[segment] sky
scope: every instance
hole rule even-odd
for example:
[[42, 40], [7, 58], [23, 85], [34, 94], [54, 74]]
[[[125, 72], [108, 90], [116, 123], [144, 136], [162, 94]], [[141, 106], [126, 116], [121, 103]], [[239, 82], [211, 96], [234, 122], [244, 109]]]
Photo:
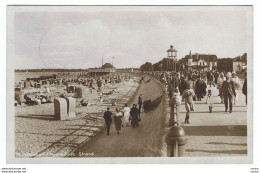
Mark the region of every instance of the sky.
[[123, 68], [138, 67], [146, 62], [155, 63], [168, 56], [166, 52], [172, 44], [178, 52], [177, 57], [178, 59], [182, 58], [190, 52], [194, 53], [209, 54], [215, 54], [218, 58], [235, 57], [252, 51], [252, 7], [248, 6], [70, 6], [27, 6], [22, 7], [8, 7], [8, 16], [10, 20], [13, 18], [14, 22], [8, 26], [10, 35], [7, 39], [13, 39], [12, 45], [14, 48], [15, 69], [58, 68], [83, 68], [100, 67], [102, 64], [102, 57], [104, 63], [112, 63], [117, 68]]

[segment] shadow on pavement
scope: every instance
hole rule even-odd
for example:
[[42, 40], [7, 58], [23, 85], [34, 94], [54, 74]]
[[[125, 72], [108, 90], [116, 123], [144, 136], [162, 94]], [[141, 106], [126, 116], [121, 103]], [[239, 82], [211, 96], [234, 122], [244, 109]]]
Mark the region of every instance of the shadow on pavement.
[[[197, 104], [201, 104], [206, 105], [205, 101], [194, 101], [195, 105]], [[214, 103], [214, 105], [224, 105], [224, 103]]]
[[245, 143], [230, 143], [216, 142], [211, 142], [207, 143], [204, 144], [211, 144], [224, 145], [228, 145], [241, 146], [247, 146], [247, 144]]
[[199, 152], [214, 153], [229, 154], [247, 154], [247, 150], [200, 150], [190, 149], [185, 150], [188, 152]]
[[[213, 110], [211, 114], [217, 113], [226, 114], [230, 114], [228, 110], [228, 112], [223, 111], [225, 110], [221, 111], [214, 111], [214, 107]], [[209, 111], [193, 111], [195, 112], [191, 112], [191, 114], [204, 113], [210, 114]], [[248, 112], [246, 111], [232, 111], [232, 113], [239, 112]], [[185, 113], [186, 115], [186, 111], [180, 111], [180, 113]]]
[[15, 117], [24, 118], [33, 119], [48, 120], [56, 120], [54, 116], [55, 115], [39, 115], [33, 114], [30, 114], [26, 115], [20, 115]]
[[220, 126], [183, 126], [184, 131], [185, 129], [185, 134], [188, 136], [247, 136], [247, 126], [245, 125], [222, 125]]

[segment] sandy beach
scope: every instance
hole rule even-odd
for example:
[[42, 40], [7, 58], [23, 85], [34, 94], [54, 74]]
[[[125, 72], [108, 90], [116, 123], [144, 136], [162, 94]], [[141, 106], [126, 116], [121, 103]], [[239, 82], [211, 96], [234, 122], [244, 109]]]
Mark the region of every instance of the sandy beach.
[[[63, 121], [55, 120], [54, 115], [54, 103], [47, 103], [39, 105], [28, 106], [23, 104], [15, 107], [15, 151], [16, 157], [59, 157], [70, 156], [70, 154], [83, 144], [92, 138], [97, 134], [101, 132], [104, 126], [103, 113], [108, 106], [112, 107], [112, 111], [115, 111], [116, 107], [122, 108], [134, 94], [138, 86], [138, 80], [135, 79], [125, 80], [119, 83], [108, 84], [102, 87], [102, 92], [106, 93], [114, 89], [114, 93], [110, 95], [106, 95], [102, 96], [103, 100], [101, 103], [99, 99], [101, 94], [96, 91], [91, 92], [86, 86], [82, 98], [75, 98], [76, 104], [75, 108], [76, 118]], [[54, 98], [66, 88], [65, 86], [51, 86], [50, 89]], [[32, 93], [44, 92], [44, 87], [40, 89], [31, 88], [23, 92], [33, 95]], [[79, 102], [83, 99], [88, 101], [88, 106], [81, 106]], [[112, 106], [111, 102], [113, 99], [116, 103], [116, 106]], [[68, 93], [68, 95], [73, 97], [74, 93]]]

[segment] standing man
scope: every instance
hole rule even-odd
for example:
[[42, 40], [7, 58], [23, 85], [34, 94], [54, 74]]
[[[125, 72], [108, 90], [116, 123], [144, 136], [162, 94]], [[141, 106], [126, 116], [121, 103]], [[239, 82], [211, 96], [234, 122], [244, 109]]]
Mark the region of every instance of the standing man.
[[229, 106], [230, 110], [229, 108], [230, 113], [232, 113], [232, 107], [233, 99], [236, 95], [234, 84], [232, 80], [231, 79], [231, 72], [228, 72], [226, 78], [227, 79], [223, 82], [221, 90], [220, 95], [222, 94], [224, 98], [225, 110], [226, 113], [228, 109], [228, 103], [229, 101]]
[[218, 79], [219, 75], [219, 72], [216, 71], [214, 75], [214, 79], [215, 79], [214, 83], [217, 84]]
[[214, 74], [213, 76], [212, 72], [209, 73], [209, 79], [208, 77], [210, 88], [213, 84], [214, 87], [214, 81], [213, 83], [214, 79]]
[[172, 78], [172, 81], [171, 81], [173, 92], [179, 85], [179, 79], [176, 74], [175, 72]]
[[107, 130], [107, 135], [109, 135], [110, 130], [110, 126], [112, 122], [112, 118], [111, 115], [112, 117], [112, 112], [111, 112], [109, 107], [107, 107], [107, 111], [105, 111], [104, 116], [105, 121]]
[[139, 107], [138, 111], [139, 109], [139, 113], [141, 113], [141, 108], [143, 103], [142, 98], [142, 94], [140, 94], [138, 98], [138, 103]]

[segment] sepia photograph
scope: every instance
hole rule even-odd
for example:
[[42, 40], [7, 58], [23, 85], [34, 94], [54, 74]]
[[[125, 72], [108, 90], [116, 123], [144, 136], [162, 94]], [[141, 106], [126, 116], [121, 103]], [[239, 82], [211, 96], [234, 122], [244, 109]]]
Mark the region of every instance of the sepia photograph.
[[7, 7], [7, 112], [6, 116], [7, 130], [7, 163], [24, 163], [28, 164], [51, 163], [213, 163], [219, 164], [228, 163], [253, 163], [253, 6], [55, 6], [11, 6]]

